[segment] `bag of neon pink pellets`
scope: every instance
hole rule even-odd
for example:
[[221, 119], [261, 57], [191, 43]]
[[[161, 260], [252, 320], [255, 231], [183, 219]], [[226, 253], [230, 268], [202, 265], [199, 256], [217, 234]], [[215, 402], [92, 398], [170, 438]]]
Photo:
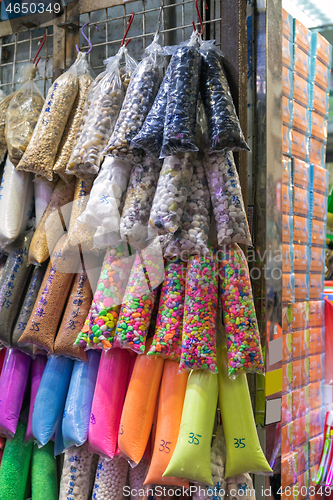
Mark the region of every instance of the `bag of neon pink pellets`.
[[264, 366], [260, 336], [253, 299], [251, 284], [248, 265], [244, 254], [238, 244], [235, 243], [222, 246], [219, 251], [219, 275], [222, 293], [221, 294], [223, 318], [227, 339], [228, 361], [228, 375], [233, 378], [240, 373], [264, 373]]
[[92, 403], [89, 427], [88, 442], [88, 447], [90, 451], [97, 453], [102, 457], [113, 458], [116, 451], [120, 421], [126, 390], [131, 357], [129, 352], [125, 350], [115, 348], [102, 353], [99, 365], [95, 389]]
[[8, 348], [0, 378], [0, 392], [1, 396], [0, 407], [0, 434], [8, 438], [13, 438], [15, 434], [22, 406], [24, 396], [29, 374], [31, 359], [28, 355], [20, 351]]

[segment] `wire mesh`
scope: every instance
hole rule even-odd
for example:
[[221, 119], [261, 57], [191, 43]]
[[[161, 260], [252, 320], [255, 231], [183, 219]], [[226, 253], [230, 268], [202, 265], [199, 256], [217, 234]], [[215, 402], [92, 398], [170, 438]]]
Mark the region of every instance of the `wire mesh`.
[[52, 57], [53, 27], [51, 26], [46, 28], [40, 29], [25, 30], [2, 38], [0, 38], [0, 87], [7, 95], [16, 90], [20, 85], [21, 68], [32, 62], [35, 55], [39, 47], [38, 43], [43, 35], [46, 34], [46, 40], [44, 45], [40, 54], [41, 58], [38, 64], [38, 72], [35, 81], [42, 95], [46, 96], [48, 90], [51, 85], [52, 81], [53, 64]]
[[[118, 50], [131, 13], [135, 12], [135, 16], [128, 35], [131, 41], [128, 47], [130, 53], [135, 59], [140, 60], [145, 49], [151, 42], [157, 28], [159, 10], [162, 5], [160, 28], [160, 42], [164, 45], [174, 45], [184, 41], [189, 38], [193, 30], [192, 23], [193, 19], [199, 25], [194, 0], [138, 0], [133, 2], [94, 11], [80, 16], [80, 24], [89, 23], [88, 29], [88, 35], [94, 47], [89, 55], [89, 63], [97, 74], [104, 70], [103, 61], [108, 57], [115, 55]], [[203, 39], [216, 39], [218, 47], [220, 43], [220, 27], [221, 21], [220, 2], [216, 0], [210, 0], [207, 4], [208, 10], [200, 8], [204, 26]], [[85, 39], [80, 34], [80, 49], [84, 51], [88, 49]]]
[[[80, 26], [87, 22], [89, 26], [85, 30], [93, 45], [93, 49], [89, 55], [89, 63], [97, 75], [104, 70], [103, 60], [116, 54], [118, 50], [131, 13], [135, 12], [135, 16], [128, 36], [132, 39], [128, 47], [131, 55], [137, 60], [141, 59], [145, 49], [152, 41], [157, 25], [159, 10], [162, 5], [160, 28], [160, 42], [164, 45], [175, 45], [189, 38], [193, 29], [192, 20], [199, 26], [194, 0], [137, 0], [132, 2], [92, 11], [80, 16]], [[53, 26], [45, 28], [28, 29], [0, 38], [0, 87], [7, 95], [20, 87], [20, 67], [31, 63], [38, 49], [38, 43], [42, 35], [46, 33], [46, 42], [41, 52], [41, 59], [38, 65], [38, 74], [35, 80], [40, 91], [45, 96], [52, 83], [53, 67]], [[220, 45], [220, 31], [221, 19], [220, 2], [216, 0], [207, 0], [208, 9], [203, 9], [199, 0], [199, 6], [202, 16], [204, 29], [203, 34], [203, 39], [215, 39], [218, 46]], [[80, 33], [80, 50], [84, 51], [88, 49], [87, 43]]]

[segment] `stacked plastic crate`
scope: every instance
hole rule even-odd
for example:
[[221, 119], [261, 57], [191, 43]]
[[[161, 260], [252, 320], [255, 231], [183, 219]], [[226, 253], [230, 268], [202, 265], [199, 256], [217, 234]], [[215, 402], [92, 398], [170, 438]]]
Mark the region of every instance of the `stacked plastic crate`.
[[285, 498], [311, 499], [315, 494], [315, 481], [322, 444], [325, 413], [324, 400], [324, 361], [325, 343], [324, 320], [324, 304], [320, 299], [323, 288], [325, 258], [324, 251], [326, 231], [328, 178], [325, 162], [327, 135], [328, 93], [331, 59], [331, 46], [319, 33], [313, 33], [283, 10], [283, 129], [282, 133], [283, 147], [283, 186], [282, 190], [283, 224], [283, 384], [282, 411], [282, 486]]

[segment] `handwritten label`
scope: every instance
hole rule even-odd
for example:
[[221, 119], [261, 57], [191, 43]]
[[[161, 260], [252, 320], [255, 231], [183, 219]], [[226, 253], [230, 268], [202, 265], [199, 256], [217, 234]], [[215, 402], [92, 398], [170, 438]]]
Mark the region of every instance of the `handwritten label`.
[[172, 444], [170, 443], [172, 442], [167, 442], [163, 440], [161, 440], [159, 447], [159, 451], [161, 452], [170, 453], [170, 449], [168, 445]]
[[190, 444], [199, 445], [200, 441], [200, 439], [198, 439], [202, 437], [202, 435], [191, 433], [189, 433], [189, 438], [188, 443]]
[[236, 449], [241, 448], [245, 448], [245, 442], [244, 444], [245, 438], [241, 438], [241, 439], [234, 438], [234, 445]]

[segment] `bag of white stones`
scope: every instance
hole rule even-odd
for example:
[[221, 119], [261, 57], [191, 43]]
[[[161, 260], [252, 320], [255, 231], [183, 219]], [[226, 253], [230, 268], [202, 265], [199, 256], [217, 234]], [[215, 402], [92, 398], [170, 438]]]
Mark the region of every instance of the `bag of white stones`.
[[132, 247], [139, 250], [147, 246], [149, 218], [152, 205], [162, 164], [162, 162], [153, 156], [145, 155], [139, 164], [133, 165], [120, 221], [120, 234], [123, 241], [127, 241]]
[[119, 229], [122, 200], [127, 187], [132, 166], [130, 162], [121, 160], [107, 156], [104, 161], [100, 172], [94, 182], [87, 205], [83, 213], [79, 217], [78, 221], [89, 225], [94, 229], [95, 236], [94, 240], [95, 248], [103, 248], [119, 242]]
[[88, 94], [88, 98], [91, 102], [87, 116], [84, 116], [84, 123], [80, 134], [77, 138], [75, 146], [66, 168], [66, 174], [74, 174], [79, 177], [83, 177], [88, 174], [97, 174], [104, 156], [103, 151], [113, 131], [123, 102], [124, 94], [120, 73], [120, 62], [123, 56], [124, 50], [122, 46], [116, 55], [105, 60], [106, 71], [103, 77], [98, 76], [96, 80], [92, 85], [92, 95]]
[[194, 162], [192, 178], [189, 191], [179, 230], [175, 233], [165, 252], [166, 257], [179, 257], [186, 262], [191, 255], [204, 255], [209, 251], [208, 246], [208, 239], [210, 227], [210, 207], [211, 203], [209, 190], [202, 159], [198, 159]]
[[169, 156], [164, 159], [157, 186], [151, 210], [149, 222], [151, 227], [161, 234], [174, 233], [179, 229], [183, 213], [189, 192], [193, 171], [194, 156], [190, 153], [185, 153], [175, 156]]
[[70, 448], [65, 452], [61, 479], [60, 486], [59, 500], [91, 500], [91, 493], [96, 467], [96, 460], [94, 455], [86, 450], [82, 447], [74, 447]]
[[217, 237], [219, 245], [228, 244], [236, 242], [252, 246], [252, 242], [245, 210], [240, 182], [232, 151], [224, 151], [219, 153], [215, 153], [205, 156], [204, 163], [205, 171], [208, 183], [217, 229]]
[[141, 162], [142, 150], [134, 148], [131, 144], [132, 139], [135, 137], [141, 128], [153, 104], [160, 84], [162, 73], [162, 69], [165, 63], [164, 52], [161, 46], [157, 43], [159, 35], [155, 35], [153, 42], [147, 47], [143, 58], [133, 73], [127, 91], [126, 96], [113, 133], [105, 150], [104, 154], [137, 163]]
[[93, 489], [93, 493], [92, 498], [95, 500], [123, 500], [123, 490], [126, 485], [129, 466], [128, 462], [123, 457], [114, 457], [113, 459], [108, 461], [101, 458], [98, 463]]

